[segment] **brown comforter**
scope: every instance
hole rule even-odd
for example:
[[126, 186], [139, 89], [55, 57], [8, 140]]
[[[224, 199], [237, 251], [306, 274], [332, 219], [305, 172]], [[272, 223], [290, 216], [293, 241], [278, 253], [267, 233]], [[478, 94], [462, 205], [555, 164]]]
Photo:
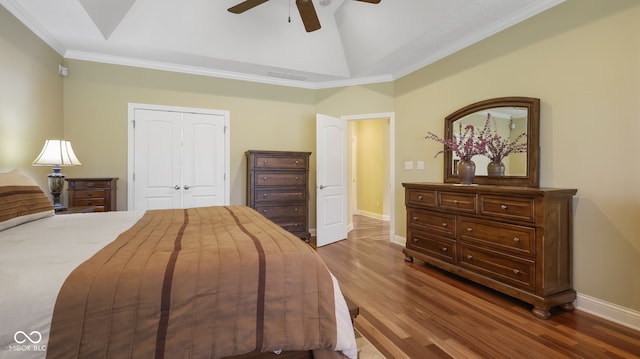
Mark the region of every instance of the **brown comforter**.
[[316, 349], [323, 357], [343, 357], [335, 351], [336, 333], [333, 287], [329, 272], [311, 247], [247, 207], [230, 206], [148, 211], [135, 225], [71, 273], [64, 284], [56, 302], [47, 353], [47, 358], [221, 358], [253, 351], [302, 350]]

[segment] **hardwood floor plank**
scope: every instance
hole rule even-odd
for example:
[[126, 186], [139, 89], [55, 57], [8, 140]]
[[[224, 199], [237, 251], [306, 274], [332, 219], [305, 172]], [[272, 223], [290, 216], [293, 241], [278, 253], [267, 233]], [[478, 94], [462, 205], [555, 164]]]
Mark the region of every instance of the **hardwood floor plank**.
[[572, 313], [553, 308], [551, 318], [545, 321], [532, 316], [530, 305], [464, 279], [429, 266], [421, 262], [405, 263], [401, 246], [389, 242], [388, 226], [384, 222], [356, 215], [348, 239], [316, 249], [339, 281], [342, 291], [360, 307], [360, 314], [355, 321], [356, 328], [387, 358], [590, 358], [640, 358], [640, 332], [577, 310]]

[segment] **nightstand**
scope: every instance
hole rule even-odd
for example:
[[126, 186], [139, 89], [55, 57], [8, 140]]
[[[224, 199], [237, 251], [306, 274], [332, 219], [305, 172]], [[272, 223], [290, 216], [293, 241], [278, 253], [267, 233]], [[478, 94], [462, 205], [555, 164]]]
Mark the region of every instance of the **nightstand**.
[[68, 207], [80, 207], [93, 206], [95, 212], [116, 211], [116, 183], [119, 178], [67, 178], [68, 186]]

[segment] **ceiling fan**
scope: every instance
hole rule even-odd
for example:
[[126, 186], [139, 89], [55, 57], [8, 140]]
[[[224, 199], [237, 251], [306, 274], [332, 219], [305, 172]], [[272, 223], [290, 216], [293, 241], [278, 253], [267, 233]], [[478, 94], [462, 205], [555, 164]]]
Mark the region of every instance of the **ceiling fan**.
[[[321, 26], [314, 7], [312, 0], [295, 0], [299, 12], [304, 25], [307, 32], [311, 32], [320, 29]], [[269, 0], [246, 0], [228, 9], [229, 12], [236, 14], [242, 13], [268, 1]], [[358, 1], [374, 4], [378, 4], [382, 0], [355, 0]]]

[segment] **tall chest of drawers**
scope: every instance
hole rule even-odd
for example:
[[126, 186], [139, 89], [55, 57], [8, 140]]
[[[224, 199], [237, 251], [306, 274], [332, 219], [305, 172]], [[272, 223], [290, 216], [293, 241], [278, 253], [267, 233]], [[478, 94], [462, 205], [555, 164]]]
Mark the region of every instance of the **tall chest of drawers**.
[[566, 310], [572, 310], [576, 294], [572, 287], [572, 242], [573, 196], [577, 191], [573, 189], [560, 189], [474, 185], [466, 185], [427, 183], [403, 183], [407, 216], [407, 243], [404, 252], [410, 262], [414, 258], [491, 288], [533, 305], [533, 315], [546, 320], [550, 315], [550, 307], [561, 306]]
[[306, 241], [310, 241], [310, 235], [308, 227], [308, 204], [309, 200], [308, 187], [309, 159], [311, 152], [265, 151], [250, 150], [245, 153], [247, 164], [247, 205], [265, 216], [285, 229]]
[[116, 185], [118, 178], [66, 178], [68, 185], [68, 203], [70, 207], [79, 207], [90, 206], [95, 207], [95, 212], [100, 212], [115, 211], [117, 203], [116, 194]]

